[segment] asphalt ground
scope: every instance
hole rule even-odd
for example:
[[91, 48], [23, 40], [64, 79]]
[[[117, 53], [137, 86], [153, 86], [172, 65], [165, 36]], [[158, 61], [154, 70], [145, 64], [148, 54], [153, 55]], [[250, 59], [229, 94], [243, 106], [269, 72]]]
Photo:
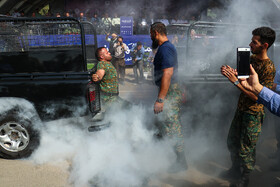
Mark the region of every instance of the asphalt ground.
[[143, 80], [138, 84], [135, 81], [133, 70], [132, 68], [127, 68], [126, 71], [125, 81], [124, 84], [120, 84], [119, 88], [120, 92], [120, 97], [124, 98], [129, 101], [135, 104], [140, 104], [149, 105], [155, 101], [157, 97], [158, 90], [153, 81], [151, 73], [149, 71], [147, 78]]

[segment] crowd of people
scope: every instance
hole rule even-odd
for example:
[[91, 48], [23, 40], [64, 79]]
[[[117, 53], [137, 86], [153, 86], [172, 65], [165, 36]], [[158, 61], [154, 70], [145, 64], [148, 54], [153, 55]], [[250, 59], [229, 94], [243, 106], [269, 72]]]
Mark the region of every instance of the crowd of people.
[[120, 16], [129, 16], [133, 17], [133, 21], [134, 33], [143, 34], [148, 34], [149, 30], [149, 25], [155, 22], [161, 22], [166, 25], [180, 23], [192, 23], [198, 20], [197, 16], [192, 16], [190, 17], [177, 15], [171, 18], [167, 18], [164, 14], [155, 18], [153, 15], [136, 17], [133, 13], [125, 15], [119, 15], [116, 11], [110, 15], [109, 13], [105, 12], [101, 15], [95, 12], [76, 12], [71, 10], [63, 12], [54, 12], [50, 11], [43, 13], [38, 10], [34, 11], [31, 15], [26, 15], [24, 11], [18, 11], [16, 10], [12, 13], [6, 13], [7, 16], [18, 17], [31, 17], [35, 18], [42, 17], [72, 17], [77, 19], [81, 21], [88, 21], [92, 23], [96, 28], [98, 34], [105, 34], [108, 32], [118, 32], [120, 28], [120, 20], [121, 22]]
[[130, 49], [129, 51], [128, 45], [124, 43], [123, 38], [122, 36], [119, 36], [115, 33], [110, 34], [108, 32], [105, 38], [108, 43], [109, 41], [109, 51], [112, 56], [112, 58], [111, 62], [117, 70], [117, 74], [119, 81], [120, 84], [124, 84], [126, 72], [125, 74], [126, 67], [125, 60], [125, 52], [131, 51], [130, 52], [130, 56], [132, 60], [132, 65], [134, 76], [134, 82], [137, 84], [142, 83], [144, 80], [144, 67], [150, 67], [151, 71], [151, 75], [153, 78], [153, 60], [155, 55], [155, 51], [151, 51], [149, 55], [150, 56], [145, 55], [145, 50], [142, 43], [140, 41], [136, 42], [135, 46]]

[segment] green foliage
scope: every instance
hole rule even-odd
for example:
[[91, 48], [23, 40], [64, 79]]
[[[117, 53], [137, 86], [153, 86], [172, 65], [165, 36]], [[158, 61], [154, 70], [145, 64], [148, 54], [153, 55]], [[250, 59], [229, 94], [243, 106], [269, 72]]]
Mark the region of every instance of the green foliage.
[[39, 12], [39, 14], [44, 16], [48, 13], [50, 8], [49, 9], [49, 4], [46, 5], [46, 6], [42, 8]]
[[95, 63], [87, 63], [87, 70], [89, 70], [93, 68], [94, 64]]
[[64, 34], [80, 34], [80, 30], [76, 28], [72, 28], [70, 27], [64, 30]]

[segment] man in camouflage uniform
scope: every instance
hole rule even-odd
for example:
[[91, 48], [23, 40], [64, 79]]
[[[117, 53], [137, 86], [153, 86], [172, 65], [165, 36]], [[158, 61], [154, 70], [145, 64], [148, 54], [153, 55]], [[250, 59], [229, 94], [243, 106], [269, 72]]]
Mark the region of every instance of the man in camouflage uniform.
[[96, 73], [92, 75], [92, 80], [95, 82], [99, 82], [99, 83], [101, 90], [101, 98], [102, 108], [106, 110], [106, 108], [110, 108], [110, 106], [114, 103], [122, 104], [120, 105], [123, 106], [127, 104], [129, 104], [125, 101], [119, 97], [117, 72], [116, 71], [115, 67], [110, 62], [112, 58], [111, 54], [107, 50], [105, 47], [101, 47], [96, 50], [96, 54], [95, 54], [98, 61]]
[[[257, 103], [257, 96], [243, 87], [239, 82], [236, 76], [237, 72], [228, 66], [221, 66], [221, 73], [225, 76], [237, 87], [243, 92], [240, 95], [236, 112], [229, 131], [227, 143], [228, 144], [228, 148], [231, 154], [232, 166], [228, 171], [222, 173], [222, 177], [230, 179], [238, 179], [230, 186], [248, 186], [249, 182], [249, 175], [254, 168], [256, 160], [256, 144], [260, 134], [264, 116], [264, 110], [263, 105]], [[275, 31], [267, 27], [261, 27], [256, 29], [252, 32], [253, 36], [250, 44], [252, 55], [250, 59], [250, 62], [259, 76], [260, 83], [268, 88], [272, 88], [275, 74], [275, 68], [273, 63], [267, 55], [268, 48], [272, 45], [275, 40]]]
[[179, 88], [178, 81], [178, 68], [177, 53], [175, 48], [173, 44], [168, 41], [166, 34], [166, 28], [164, 24], [160, 22], [157, 22], [151, 25], [150, 33], [153, 44], [153, 48], [158, 48], [157, 52], [154, 59], [154, 70], [155, 84], [159, 87], [158, 97], [154, 105], [154, 113], [157, 114], [164, 112], [158, 116], [163, 118], [163, 122], [160, 124], [160, 128], [162, 135], [165, 135], [173, 139], [176, 143], [175, 150], [177, 157], [176, 163], [170, 169], [171, 172], [175, 172], [185, 170], [187, 169], [187, 165], [184, 152], [184, 143], [183, 136], [181, 130], [180, 115], [180, 109], [182, 94]]

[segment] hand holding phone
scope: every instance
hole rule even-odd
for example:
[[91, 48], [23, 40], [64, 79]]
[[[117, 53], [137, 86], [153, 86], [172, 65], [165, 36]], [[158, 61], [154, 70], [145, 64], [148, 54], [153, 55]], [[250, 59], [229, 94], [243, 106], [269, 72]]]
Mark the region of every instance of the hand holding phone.
[[237, 66], [238, 78], [248, 78], [250, 74], [250, 48], [248, 47], [238, 47], [237, 50]]

